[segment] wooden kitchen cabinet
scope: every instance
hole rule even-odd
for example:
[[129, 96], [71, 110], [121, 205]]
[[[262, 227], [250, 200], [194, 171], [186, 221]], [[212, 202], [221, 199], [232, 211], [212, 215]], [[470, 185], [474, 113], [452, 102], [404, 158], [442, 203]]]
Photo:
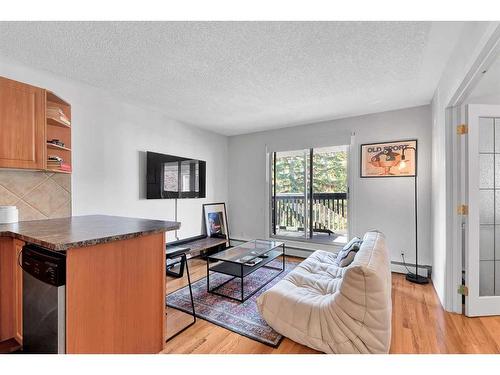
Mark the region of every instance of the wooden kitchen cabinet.
[[15, 270], [13, 266], [14, 262], [14, 254], [13, 238], [2, 238], [0, 236], [0, 342], [15, 337], [15, 282], [14, 278]]
[[29, 85], [0, 77], [0, 167], [7, 168], [45, 169], [46, 138], [45, 133], [46, 124], [45, 113], [45, 90]]
[[[58, 173], [71, 173], [72, 160], [71, 139], [71, 105], [51, 91], [5, 78], [0, 76], [0, 168], [8, 168], [45, 170]], [[50, 157], [60, 158], [57, 162], [47, 162]]]
[[19, 253], [22, 249], [24, 242], [16, 239], [5, 237], [0, 239], [0, 341], [15, 338], [21, 345], [22, 339], [22, 271], [18, 264], [18, 259]]
[[25, 243], [22, 241], [16, 239], [13, 240], [14, 244], [14, 251], [15, 259], [14, 263], [15, 287], [15, 337], [19, 344], [22, 344], [23, 330], [23, 273], [22, 269], [19, 264], [20, 262], [20, 254]]

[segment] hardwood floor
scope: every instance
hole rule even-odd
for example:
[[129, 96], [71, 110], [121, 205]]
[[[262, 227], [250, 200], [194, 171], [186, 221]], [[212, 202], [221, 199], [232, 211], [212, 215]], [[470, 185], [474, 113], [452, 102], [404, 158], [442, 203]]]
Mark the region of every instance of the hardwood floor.
[[[186, 353], [209, 354], [215, 353], [222, 354], [226, 353], [235, 354], [259, 354], [280, 353], [284, 354], [317, 353], [315, 350], [306, 347], [286, 338], [285, 337], [277, 349], [273, 348], [240, 335], [201, 319], [197, 319], [196, 323], [185, 331], [167, 343], [163, 353], [188, 354]], [[189, 267], [192, 282], [206, 276], [206, 262], [197, 258], [189, 260]], [[173, 331], [182, 326], [175, 327], [176, 323], [182, 320], [178, 315], [177, 311], [168, 308], [167, 313], [167, 336], [169, 336], [168, 332]], [[187, 278], [185, 274], [182, 279], [167, 277], [167, 293], [173, 292], [183, 286], [187, 285]], [[300, 261], [300, 259], [296, 258], [287, 257], [289, 261]]]
[[392, 281], [393, 287], [392, 291], [393, 307], [391, 353], [439, 353], [443, 354], [478, 353], [488, 354], [493, 353], [500, 353], [500, 316], [488, 317], [468, 318], [463, 315], [451, 313], [444, 311], [432, 285], [420, 285], [408, 283], [402, 274], [393, 274]]
[[[468, 318], [462, 315], [450, 313], [443, 310], [432, 285], [418, 285], [407, 282], [402, 274], [393, 274], [392, 281], [393, 288], [392, 292], [393, 306], [391, 353], [417, 354], [422, 353], [500, 353], [500, 316], [492, 317]], [[279, 347], [275, 349], [242, 336], [198, 318], [197, 323], [167, 343], [163, 353], [189, 353], [250, 354], [259, 353], [264, 354], [277, 353], [286, 354], [317, 353], [315, 351], [285, 338]], [[189, 263], [192, 280], [198, 280], [206, 275], [206, 262], [193, 258]], [[180, 279], [167, 278], [167, 294], [187, 284], [187, 277]], [[287, 260], [301, 261], [294, 257]], [[169, 319], [168, 327], [171, 323], [175, 319]]]
[[[393, 312], [391, 353], [403, 353], [407, 354], [428, 353], [500, 353], [500, 316], [492, 317], [468, 318], [462, 315], [449, 313], [443, 310], [432, 285], [417, 285], [406, 282], [403, 275], [393, 273], [392, 282]], [[191, 353], [264, 354], [277, 353], [286, 354], [316, 353], [315, 351], [285, 338], [278, 348], [272, 348], [198, 318], [197, 323], [167, 343], [163, 353]], [[193, 258], [189, 263], [192, 280], [198, 280], [206, 275], [206, 262]], [[167, 278], [167, 294], [187, 284], [187, 277], [181, 279]], [[6, 353], [18, 348], [17, 342], [12, 341], [0, 343], [0, 353]], [[177, 312], [168, 310], [169, 318], [167, 328], [176, 329], [175, 325], [183, 320], [175, 316]], [[287, 260], [299, 260], [291, 258]]]

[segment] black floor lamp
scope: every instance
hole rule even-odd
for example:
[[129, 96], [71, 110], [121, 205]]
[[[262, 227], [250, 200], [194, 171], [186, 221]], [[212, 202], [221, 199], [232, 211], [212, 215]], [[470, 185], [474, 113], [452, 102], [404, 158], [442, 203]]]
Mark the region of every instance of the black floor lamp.
[[408, 272], [405, 279], [413, 283], [422, 284], [426, 284], [429, 282], [429, 278], [419, 275], [418, 274], [418, 202], [417, 195], [418, 197], [417, 186], [417, 151], [415, 147], [405, 147], [402, 151], [401, 161], [399, 165], [400, 170], [406, 168], [406, 164], [405, 151], [410, 149], [414, 150], [415, 161], [414, 188], [414, 201], [415, 205], [414, 209], [415, 217], [415, 262], [415, 273]]

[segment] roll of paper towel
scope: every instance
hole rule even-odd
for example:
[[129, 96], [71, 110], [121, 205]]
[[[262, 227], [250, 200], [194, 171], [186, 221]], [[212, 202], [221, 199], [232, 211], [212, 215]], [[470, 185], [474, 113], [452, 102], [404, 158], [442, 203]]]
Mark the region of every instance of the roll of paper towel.
[[0, 206], [0, 224], [7, 223], [13, 223], [18, 222], [18, 210], [16, 206]]

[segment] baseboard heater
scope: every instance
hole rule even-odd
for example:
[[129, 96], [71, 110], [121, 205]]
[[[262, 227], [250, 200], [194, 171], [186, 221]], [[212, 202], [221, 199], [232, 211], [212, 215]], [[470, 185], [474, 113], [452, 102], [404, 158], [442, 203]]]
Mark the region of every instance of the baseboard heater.
[[[400, 273], [405, 274], [409, 272], [406, 270], [407, 266], [410, 271], [416, 267], [416, 265], [415, 264], [399, 262], [400, 261], [391, 261], [392, 266], [392, 272]], [[425, 271], [427, 275], [424, 275], [420, 272], [418, 273], [430, 279], [431, 279], [432, 273], [432, 266], [428, 265], [420, 265], [419, 263], [419, 271]], [[400, 268], [400, 270], [395, 269], [394, 265]]]
[[[399, 262], [400, 261], [391, 261], [391, 266], [392, 264], [391, 270], [392, 272], [404, 274], [408, 273], [406, 268], [407, 266], [410, 270], [415, 268], [415, 264]], [[419, 271], [425, 271], [426, 275], [422, 275], [431, 279], [432, 271], [432, 266], [428, 265], [419, 265]], [[286, 245], [286, 249], [297, 250], [311, 254], [316, 250], [294, 246]], [[241, 242], [247, 242], [247, 240], [238, 239], [234, 238], [230, 238], [230, 241]], [[302, 257], [297, 255], [293, 255], [297, 257]]]
[[[287, 244], [285, 244], [287, 249], [297, 250], [307, 252], [312, 254], [316, 250], [299, 247], [293, 246], [291, 246]], [[244, 243], [249, 241], [250, 240], [245, 240], [233, 238], [230, 238], [230, 241], [232, 241]], [[280, 239], [275, 239], [278, 241], [280, 241]]]

